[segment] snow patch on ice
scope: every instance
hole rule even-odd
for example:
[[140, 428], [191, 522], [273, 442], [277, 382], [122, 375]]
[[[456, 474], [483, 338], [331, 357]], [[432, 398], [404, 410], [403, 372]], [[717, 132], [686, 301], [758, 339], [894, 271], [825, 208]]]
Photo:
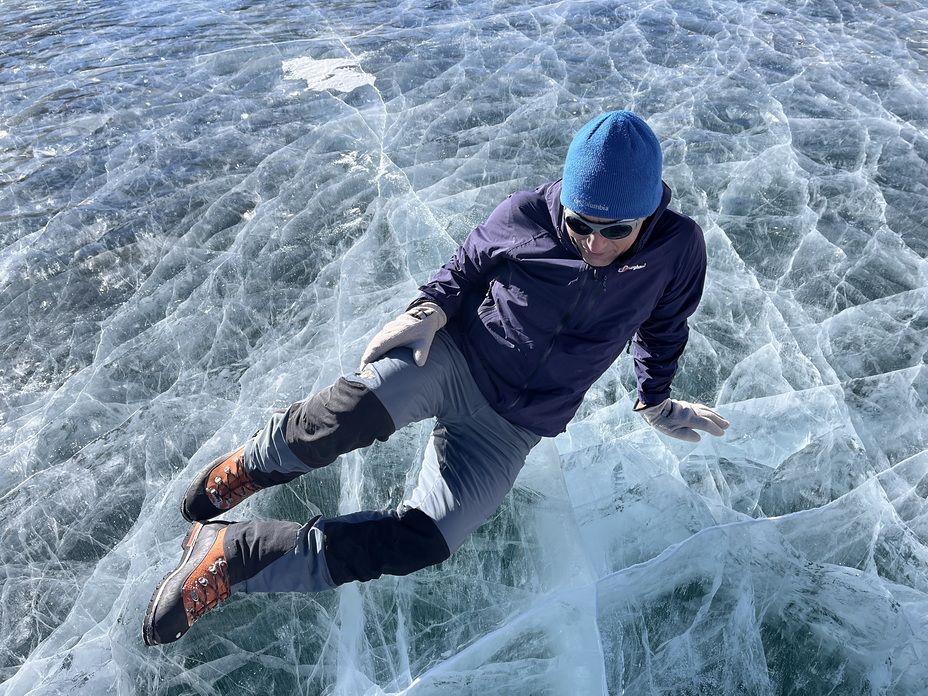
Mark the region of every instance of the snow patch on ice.
[[303, 80], [307, 83], [307, 90], [323, 91], [329, 89], [347, 93], [365, 85], [373, 85], [375, 81], [374, 76], [361, 70], [356, 60], [348, 59], [323, 59], [317, 60], [307, 57], [302, 57], [283, 61], [282, 68], [286, 79]]

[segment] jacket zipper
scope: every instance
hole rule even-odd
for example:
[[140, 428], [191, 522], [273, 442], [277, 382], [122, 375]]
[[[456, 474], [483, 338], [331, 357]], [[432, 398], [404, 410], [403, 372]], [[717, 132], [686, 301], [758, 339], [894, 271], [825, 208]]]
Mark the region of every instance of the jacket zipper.
[[[572, 316], [576, 310], [584, 293], [583, 291], [588, 283], [589, 274], [582, 274], [580, 286], [577, 292], [569, 311], [562, 315], [554, 331], [547, 347], [545, 351], [533, 370], [525, 379], [523, 384], [518, 391], [513, 399], [504, 406], [503, 410], [508, 411], [516, 405], [527, 387], [531, 384], [532, 380], [546, 362], [554, 348], [555, 343], [563, 329], [566, 322], [566, 318]], [[598, 269], [594, 269], [592, 276], [595, 281], [598, 276]]]

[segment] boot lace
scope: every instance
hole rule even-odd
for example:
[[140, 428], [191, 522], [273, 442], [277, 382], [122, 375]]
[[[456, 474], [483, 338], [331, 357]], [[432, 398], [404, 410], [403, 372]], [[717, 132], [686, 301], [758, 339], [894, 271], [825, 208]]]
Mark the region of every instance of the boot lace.
[[211, 474], [213, 485], [207, 488], [207, 493], [213, 505], [220, 509], [227, 509], [233, 507], [262, 488], [252, 480], [245, 468], [242, 456], [234, 457], [232, 464], [223, 466], [221, 472], [214, 470]]
[[227, 569], [227, 563], [223, 557], [219, 557], [211, 564], [197, 577], [189, 588], [186, 585], [183, 591], [185, 608], [190, 625], [220, 603], [231, 596], [231, 589]]

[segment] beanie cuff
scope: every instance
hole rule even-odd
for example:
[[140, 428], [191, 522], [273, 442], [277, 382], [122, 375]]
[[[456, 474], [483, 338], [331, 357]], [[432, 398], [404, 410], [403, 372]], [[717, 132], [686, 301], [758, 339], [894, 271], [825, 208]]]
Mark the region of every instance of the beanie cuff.
[[573, 139], [566, 158], [560, 199], [563, 206], [583, 215], [607, 219], [624, 219], [641, 218], [650, 215], [658, 208], [663, 197], [662, 170], [662, 152], [656, 136], [649, 126], [636, 114], [626, 111], [614, 111], [599, 116], [585, 125]]
[[576, 196], [570, 197], [562, 184], [560, 199], [562, 206], [585, 217], [617, 220], [638, 219], [648, 217], [657, 210], [663, 197], [663, 182], [660, 182], [659, 188], [646, 198], [639, 198], [619, 201], [614, 200], [610, 206], [584, 200]]

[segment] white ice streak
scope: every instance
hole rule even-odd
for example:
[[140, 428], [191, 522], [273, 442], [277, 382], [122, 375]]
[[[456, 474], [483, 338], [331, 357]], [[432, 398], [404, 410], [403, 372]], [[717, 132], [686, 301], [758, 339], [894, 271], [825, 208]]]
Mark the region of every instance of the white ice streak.
[[308, 56], [282, 61], [282, 69], [287, 80], [302, 80], [306, 82], [306, 90], [318, 91], [331, 90], [348, 93], [364, 85], [373, 85], [375, 81], [374, 75], [363, 71], [360, 67], [357, 60], [349, 59], [314, 59]]

